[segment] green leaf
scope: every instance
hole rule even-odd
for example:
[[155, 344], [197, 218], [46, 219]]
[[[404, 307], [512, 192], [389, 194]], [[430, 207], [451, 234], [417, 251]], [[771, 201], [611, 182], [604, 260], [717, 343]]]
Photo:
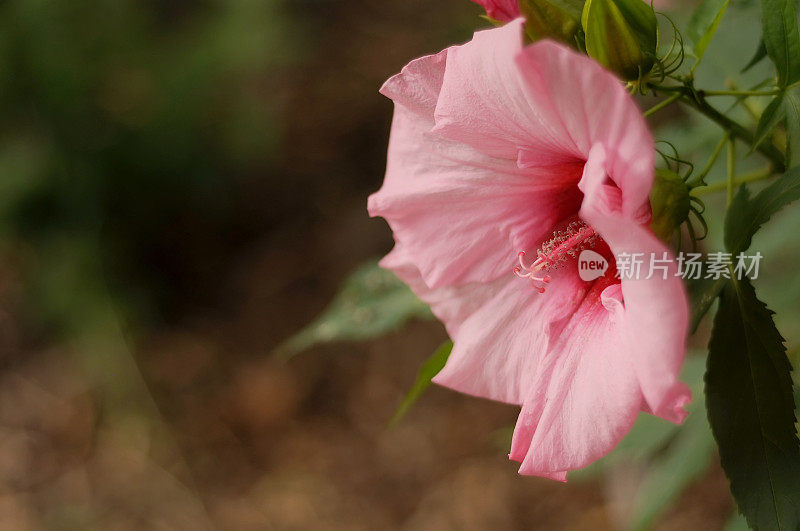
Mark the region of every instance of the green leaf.
[[786, 156], [787, 162], [787, 167], [791, 167], [800, 163], [800, 87], [795, 87], [787, 90], [784, 105], [786, 122], [787, 140]]
[[763, 39], [759, 42], [759, 46], [751, 59], [747, 64], [741, 71], [741, 73], [745, 73], [757, 64], [761, 62], [767, 55], [766, 47]]
[[688, 24], [688, 28], [687, 35], [693, 44], [693, 54], [697, 59], [695, 66], [699, 63], [716, 31], [729, 3], [729, 0], [704, 0], [697, 8], [694, 12]]
[[769, 220], [773, 215], [785, 206], [800, 197], [800, 166], [796, 166], [778, 178], [751, 199], [750, 194], [746, 186], [742, 186], [739, 190], [727, 211], [725, 222], [725, 246], [728, 251], [734, 254], [747, 250], [751, 243], [753, 236], [763, 224]]
[[779, 86], [784, 87], [800, 80], [800, 33], [798, 33], [798, 19], [795, 0], [762, 0], [762, 24], [763, 38], [768, 55], [776, 66]]
[[390, 428], [395, 426], [399, 423], [432, 383], [431, 381], [442, 369], [445, 365], [453, 347], [453, 342], [448, 340], [439, 347], [421, 366], [418, 372], [417, 377], [413, 385], [395, 412], [389, 423]]
[[760, 117], [754, 136], [754, 141], [751, 148], [751, 152], [757, 148], [769, 135], [779, 122], [785, 120], [786, 126], [786, 167], [796, 166], [800, 160], [800, 87], [794, 86], [784, 89], [775, 96]]
[[706, 385], [706, 399], [709, 421], [719, 448], [722, 466], [730, 481], [732, 492], [742, 513], [752, 528], [797, 530], [800, 525], [800, 444], [796, 435], [790, 363], [786, 357], [783, 339], [774, 324], [771, 311], [757, 298], [749, 279], [738, 280], [733, 277], [723, 290], [710, 341]]
[[428, 306], [417, 298], [415, 294], [393, 273], [378, 266], [377, 261], [373, 261], [361, 266], [345, 280], [339, 292], [331, 303], [318, 318], [276, 349], [275, 355], [286, 358], [317, 344], [335, 341], [350, 340], [361, 340], [376, 337], [397, 329], [412, 318], [431, 319], [433, 316]]
[[785, 93], [781, 92], [773, 98], [761, 115], [754, 134], [754, 139], [751, 148], [751, 152], [755, 151], [758, 147], [769, 135], [776, 126], [785, 116], [785, 109], [784, 105]]

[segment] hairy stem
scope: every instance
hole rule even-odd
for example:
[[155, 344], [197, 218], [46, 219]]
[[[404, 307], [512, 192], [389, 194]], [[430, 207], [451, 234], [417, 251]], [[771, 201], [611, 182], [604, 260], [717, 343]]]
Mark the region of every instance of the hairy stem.
[[[679, 93], [682, 97], [678, 100], [686, 105], [691, 107], [719, 125], [733, 137], [743, 141], [749, 145], [753, 145], [753, 133], [737, 122], [728, 117], [707, 103], [702, 93], [694, 90], [688, 85], [667, 87], [652, 85], [651, 89], [675, 93]], [[785, 169], [783, 153], [774, 146], [763, 142], [756, 150], [771, 162], [776, 172], [783, 172]]]
[[[767, 179], [775, 175], [775, 172], [772, 167], [767, 167], [767, 168], [749, 173], [740, 175], [740, 177], [733, 182], [735, 188], [743, 184], [755, 182]], [[728, 188], [728, 182], [727, 181], [718, 182], [703, 186], [698, 187], [692, 190], [691, 194], [694, 196], [700, 196], [725, 190]]]
[[762, 96], [769, 96], [778, 94], [781, 91], [777, 90], [763, 91], [753, 91], [747, 90], [743, 91], [739, 90], [703, 90], [699, 92], [704, 96], [732, 96], [739, 97]]
[[712, 168], [719, 156], [722, 150], [729, 140], [731, 134], [726, 133], [720, 141], [719, 141], [706, 164], [698, 175], [690, 180], [687, 184], [690, 188], [701, 186], [705, 186], [704, 180]]
[[670, 105], [682, 97], [682, 95], [678, 93], [672, 95], [666, 99], [652, 107], [644, 111], [643, 116], [647, 117], [657, 112]]
[[727, 159], [727, 205], [731, 204], [734, 196], [735, 178], [735, 166], [736, 162], [735, 147], [735, 141], [732, 137], [728, 142]]

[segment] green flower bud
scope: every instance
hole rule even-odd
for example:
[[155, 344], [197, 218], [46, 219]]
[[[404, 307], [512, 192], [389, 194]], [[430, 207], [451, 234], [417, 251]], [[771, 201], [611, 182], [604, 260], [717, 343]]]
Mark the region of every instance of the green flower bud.
[[657, 43], [657, 20], [653, 8], [642, 0], [587, 0], [583, 9], [581, 20], [585, 36], [586, 53], [605, 67], [621, 76], [624, 80], [633, 81], [644, 78], [650, 71], [655, 63]]
[[667, 242], [673, 234], [688, 218], [690, 207], [690, 201], [689, 188], [679, 175], [669, 170], [663, 169], [656, 169], [655, 178], [650, 194], [650, 198], [653, 218], [651, 224], [651, 228], [659, 239]]
[[585, 0], [519, 0], [520, 11], [526, 19], [525, 30], [528, 37], [531, 41], [535, 41], [547, 38], [563, 42], [575, 47], [582, 47], [581, 13]]

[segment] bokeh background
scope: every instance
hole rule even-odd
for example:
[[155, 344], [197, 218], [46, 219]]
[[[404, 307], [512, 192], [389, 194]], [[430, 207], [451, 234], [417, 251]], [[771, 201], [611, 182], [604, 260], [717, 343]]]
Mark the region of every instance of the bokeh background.
[[[423, 360], [447, 337], [438, 323], [418, 319], [378, 340], [319, 345], [282, 363], [272, 351], [321, 312], [351, 270], [391, 249], [391, 233], [382, 221], [367, 219], [365, 198], [381, 184], [392, 105], [376, 92], [382, 82], [412, 58], [467, 40], [481, 23], [479, 8], [466, 0], [69, 0], [6, 0], [0, 4], [0, 371], [0, 529], [615, 529], [625, 525], [648, 465], [622, 459], [565, 485], [519, 475], [504, 454], [517, 409], [433, 388], [395, 429], [385, 427]], [[712, 450], [702, 453], [690, 482], [647, 522], [661, 529], [718, 529], [734, 509]], [[744, 55], [758, 41], [741, 43]]]

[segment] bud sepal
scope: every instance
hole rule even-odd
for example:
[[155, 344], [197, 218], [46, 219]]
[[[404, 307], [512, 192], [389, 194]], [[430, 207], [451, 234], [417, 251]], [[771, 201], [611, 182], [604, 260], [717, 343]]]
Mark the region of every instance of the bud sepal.
[[641, 0], [587, 0], [582, 11], [581, 22], [585, 36], [585, 43], [587, 54], [626, 81], [642, 81], [652, 69], [656, 61], [658, 34], [656, 14], [652, 7]]

